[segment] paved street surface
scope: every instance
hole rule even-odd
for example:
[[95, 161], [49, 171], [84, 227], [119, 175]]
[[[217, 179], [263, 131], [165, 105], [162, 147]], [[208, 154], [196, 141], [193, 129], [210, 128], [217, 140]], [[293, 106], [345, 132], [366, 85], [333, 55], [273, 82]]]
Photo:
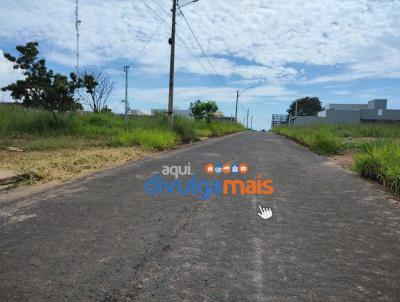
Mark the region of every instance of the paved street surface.
[[[400, 301], [400, 207], [387, 200], [388, 195], [378, 186], [332, 164], [324, 157], [313, 154], [301, 146], [270, 133], [255, 133], [249, 132], [207, 141], [80, 179], [28, 198], [0, 203], [0, 301], [269, 301]], [[250, 169], [247, 178], [253, 179], [258, 175], [272, 179], [275, 192], [272, 196], [215, 196], [202, 201], [193, 196], [182, 197], [177, 194], [165, 194], [151, 197], [144, 194], [143, 183], [166, 165], [184, 165], [189, 162], [198, 177], [207, 177], [202, 169], [206, 163], [247, 162]], [[264, 221], [257, 215], [259, 205], [272, 208], [273, 217]]]

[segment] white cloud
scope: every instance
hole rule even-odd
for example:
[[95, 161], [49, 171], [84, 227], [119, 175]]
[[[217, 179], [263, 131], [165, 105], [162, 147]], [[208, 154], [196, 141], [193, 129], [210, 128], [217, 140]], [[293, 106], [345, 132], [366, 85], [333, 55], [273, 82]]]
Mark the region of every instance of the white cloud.
[[[305, 79], [310, 82], [343, 81], [368, 77], [382, 78], [389, 77], [400, 77], [400, 64], [398, 59], [400, 52], [400, 1], [350, 0], [345, 1], [331, 0], [254, 1], [248, 0], [217, 1], [202, 0], [192, 5], [185, 7], [184, 11], [204, 48], [211, 58], [216, 70], [222, 75], [239, 77], [246, 80], [263, 79], [273, 83], [301, 82]], [[116, 0], [104, 1], [87, 0], [81, 2], [81, 46], [82, 64], [104, 64], [116, 60], [125, 61], [133, 60], [138, 52], [146, 43], [159, 21], [141, 1]], [[37, 40], [46, 45], [45, 53], [51, 60], [70, 67], [75, 65], [74, 1], [66, 0], [43, 1], [14, 0], [3, 0], [0, 15], [0, 30], [2, 37], [11, 40], [18, 36], [18, 41]], [[183, 20], [178, 17], [178, 34], [184, 41], [177, 40], [177, 70], [202, 75], [212, 75], [213, 71], [200, 53]], [[168, 73], [169, 46], [167, 42], [170, 19], [166, 20], [148, 48], [138, 60], [140, 64], [139, 71], [148, 74]], [[345, 64], [348, 68], [346, 73], [314, 78], [287, 65], [295, 63], [304, 63], [310, 65], [326, 65]], [[170, 0], [148, 0], [149, 4], [162, 16], [169, 10]], [[199, 63], [188, 53], [182, 43], [191, 48]], [[240, 62], [246, 58], [246, 63]]]
[[[3, 52], [0, 48], [0, 89], [14, 82], [19, 79], [22, 79], [23, 77], [22, 73], [18, 70], [13, 69], [13, 63], [9, 61], [4, 57]], [[0, 101], [9, 101], [12, 99], [11, 98], [8, 92], [4, 92], [0, 90]]]

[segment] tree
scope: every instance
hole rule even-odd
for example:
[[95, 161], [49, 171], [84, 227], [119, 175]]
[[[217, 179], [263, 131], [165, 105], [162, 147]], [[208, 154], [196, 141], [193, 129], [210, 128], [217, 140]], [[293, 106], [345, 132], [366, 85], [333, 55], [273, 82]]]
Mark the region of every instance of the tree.
[[202, 101], [198, 100], [195, 102], [190, 104], [190, 109], [194, 118], [197, 120], [207, 119], [205, 120], [210, 121], [212, 114], [216, 112], [218, 109], [216, 102], [212, 101], [200, 102]]
[[103, 109], [107, 107], [106, 105], [109, 97], [114, 87], [114, 82], [111, 81], [110, 75], [106, 72], [104, 68], [93, 68], [84, 71], [83, 85], [86, 91], [80, 95], [81, 100], [87, 105], [91, 108], [94, 113], [99, 113], [103, 111]]
[[4, 54], [5, 58], [14, 63], [13, 69], [20, 69], [25, 77], [23, 80], [18, 80], [14, 83], [2, 88], [2, 91], [10, 91], [13, 99], [22, 101], [25, 107], [40, 108], [51, 111], [56, 119], [55, 112], [82, 109], [81, 104], [75, 100], [74, 96], [75, 90], [82, 85], [82, 80], [78, 79], [74, 73], [70, 73], [70, 78], [47, 69], [46, 64], [44, 59], [38, 59], [39, 50], [38, 49], [39, 44], [36, 42], [29, 42], [24, 46], [17, 46], [16, 48], [19, 53], [19, 57], [17, 58], [7, 53]]
[[291, 116], [295, 116], [296, 114], [296, 103], [297, 101], [297, 115], [300, 116], [316, 116], [320, 111], [324, 110], [318, 97], [305, 97], [303, 98], [297, 99], [297, 100], [293, 102], [292, 103], [287, 111]]

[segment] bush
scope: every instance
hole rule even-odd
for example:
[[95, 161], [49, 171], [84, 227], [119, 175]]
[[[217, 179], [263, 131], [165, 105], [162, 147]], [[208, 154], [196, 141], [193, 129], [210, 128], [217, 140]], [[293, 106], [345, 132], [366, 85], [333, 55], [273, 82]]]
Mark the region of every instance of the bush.
[[188, 143], [199, 140], [194, 127], [193, 126], [193, 121], [189, 119], [178, 116], [174, 117], [173, 131], [177, 133], [180, 137], [182, 143]]

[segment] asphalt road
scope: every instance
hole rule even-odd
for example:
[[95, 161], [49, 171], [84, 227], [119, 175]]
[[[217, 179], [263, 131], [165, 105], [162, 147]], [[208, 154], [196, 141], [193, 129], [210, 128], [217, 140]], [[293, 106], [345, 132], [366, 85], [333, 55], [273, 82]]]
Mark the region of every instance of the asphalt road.
[[[0, 301], [269, 301], [400, 301], [400, 208], [387, 200], [387, 195], [380, 187], [330, 163], [325, 157], [319, 156], [285, 139], [269, 133], [243, 133], [211, 140], [80, 179], [27, 198], [0, 203]], [[181, 196], [177, 194], [146, 195], [143, 188], [144, 182], [162, 169], [162, 165], [184, 165], [189, 162], [196, 176], [207, 178], [202, 168], [206, 163], [245, 162], [249, 165], [248, 180], [260, 175], [273, 179], [275, 194], [268, 196], [213, 196], [207, 200], [200, 200], [195, 196]], [[259, 205], [272, 208], [273, 216], [267, 221], [257, 215]]]

